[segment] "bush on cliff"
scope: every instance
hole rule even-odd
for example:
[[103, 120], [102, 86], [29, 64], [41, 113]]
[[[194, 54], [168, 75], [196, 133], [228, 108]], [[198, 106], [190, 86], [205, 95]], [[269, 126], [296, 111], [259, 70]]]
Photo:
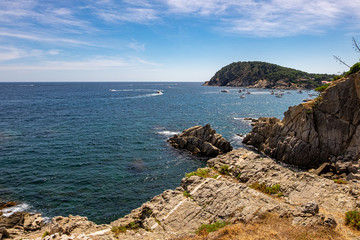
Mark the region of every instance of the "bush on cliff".
[[328, 84], [325, 84], [319, 87], [315, 88], [315, 91], [322, 92], [330, 86], [330, 83], [326, 83]]
[[347, 76], [349, 75], [357, 72], [360, 71], [360, 62], [358, 62], [354, 64], [347, 73], [346, 76]]

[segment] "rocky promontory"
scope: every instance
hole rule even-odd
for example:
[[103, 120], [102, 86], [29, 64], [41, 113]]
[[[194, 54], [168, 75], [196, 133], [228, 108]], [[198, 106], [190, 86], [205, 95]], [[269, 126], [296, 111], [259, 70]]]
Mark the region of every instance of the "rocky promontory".
[[321, 74], [313, 74], [269, 63], [254, 61], [250, 61], [248, 62], [234, 62], [224, 67], [215, 73], [215, 75], [208, 81], [203, 84], [205, 86], [220, 86], [239, 87], [262, 88], [292, 89], [306, 88], [308, 89], [315, 88], [321, 85], [321, 81], [330, 81], [335, 75]]
[[[326, 162], [332, 162], [334, 163], [338, 161], [349, 162], [349, 165], [357, 165], [360, 154], [360, 71], [349, 76], [335, 81], [317, 98], [311, 101], [294, 107], [290, 107], [282, 120], [274, 118], [260, 118], [252, 130], [244, 139], [244, 143], [254, 146], [267, 155], [283, 162], [307, 168], [313, 167], [317, 167]], [[352, 170], [354, 174], [357, 173], [357, 168]]]
[[232, 149], [230, 142], [223, 138], [221, 134], [217, 134], [215, 130], [214, 131], [208, 123], [207, 125], [203, 126], [195, 126], [185, 130], [181, 134], [171, 137], [168, 141], [173, 147], [181, 149], [185, 149], [189, 151], [194, 154], [200, 154], [207, 157], [213, 157], [218, 155], [224, 153], [231, 151]]

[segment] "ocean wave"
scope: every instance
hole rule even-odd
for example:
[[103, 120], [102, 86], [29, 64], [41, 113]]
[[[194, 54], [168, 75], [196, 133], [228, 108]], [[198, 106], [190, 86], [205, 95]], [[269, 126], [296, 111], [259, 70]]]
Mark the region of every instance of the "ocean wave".
[[234, 135], [230, 138], [230, 140], [231, 144], [236, 148], [240, 147], [244, 145], [242, 142], [244, 138], [245, 137], [236, 134]]
[[169, 131], [159, 131], [161, 132], [157, 132], [157, 134], [168, 136], [172, 136], [180, 133], [181, 132]]
[[8, 217], [17, 212], [25, 212], [29, 210], [30, 209], [30, 205], [26, 204], [27, 203], [23, 203], [12, 207], [2, 209], [3, 216]]

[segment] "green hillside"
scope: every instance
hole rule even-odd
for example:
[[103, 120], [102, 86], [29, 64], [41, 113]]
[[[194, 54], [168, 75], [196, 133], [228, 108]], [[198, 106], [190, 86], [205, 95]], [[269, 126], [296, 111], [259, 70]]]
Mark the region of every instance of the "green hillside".
[[321, 85], [321, 81], [327, 81], [332, 79], [335, 75], [321, 74], [313, 74], [269, 63], [253, 61], [254, 62], [235, 62], [228, 65], [219, 70], [210, 80], [204, 83], [205, 86], [220, 86], [243, 87], [275, 88], [286, 88], [290, 89], [301, 88], [315, 88]]

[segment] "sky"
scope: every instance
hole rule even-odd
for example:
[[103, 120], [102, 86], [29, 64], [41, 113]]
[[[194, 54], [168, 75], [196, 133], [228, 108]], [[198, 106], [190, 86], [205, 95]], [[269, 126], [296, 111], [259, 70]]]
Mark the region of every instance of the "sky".
[[353, 46], [352, 37], [360, 41], [360, 0], [163, 0], [0, 0], [0, 82], [89, 81], [167, 81], [180, 81], [203, 82], [208, 80], [221, 68], [233, 62], [244, 61], [263, 61], [312, 73], [322, 73], [337, 74], [349, 70], [346, 66], [335, 60], [334, 55], [340, 57], [347, 65], [352, 65], [359, 60], [360, 54]]

